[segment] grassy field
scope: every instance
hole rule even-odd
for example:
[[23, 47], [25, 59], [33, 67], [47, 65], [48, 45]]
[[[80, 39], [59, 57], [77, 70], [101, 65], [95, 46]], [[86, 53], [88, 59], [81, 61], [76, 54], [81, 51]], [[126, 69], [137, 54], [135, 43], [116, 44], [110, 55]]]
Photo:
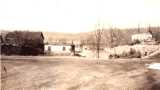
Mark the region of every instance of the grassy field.
[[145, 65], [155, 62], [160, 62], [160, 60], [156, 59], [141, 60], [139, 59], [117, 59], [107, 60], [103, 59], [100, 60], [88, 58], [68, 57], [63, 57], [41, 56], [2, 56], [1, 65], [2, 70], [1, 71], [1, 90], [160, 90], [160, 71], [158, 70], [148, 69]]

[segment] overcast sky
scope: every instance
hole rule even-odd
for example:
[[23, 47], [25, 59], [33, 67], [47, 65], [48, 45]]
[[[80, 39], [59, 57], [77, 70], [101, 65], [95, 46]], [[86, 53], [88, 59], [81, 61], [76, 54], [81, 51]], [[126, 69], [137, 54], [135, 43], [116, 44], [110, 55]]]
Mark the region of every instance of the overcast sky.
[[99, 22], [102, 26], [107, 28], [111, 26], [121, 28], [135, 27], [139, 24], [142, 26], [147, 26], [148, 24], [155, 25], [159, 25], [160, 23], [160, 0], [0, 0], [0, 29], [13, 30], [17, 29], [20, 30], [44, 30], [60, 32], [81, 32], [90, 31], [96, 28], [96, 24]]

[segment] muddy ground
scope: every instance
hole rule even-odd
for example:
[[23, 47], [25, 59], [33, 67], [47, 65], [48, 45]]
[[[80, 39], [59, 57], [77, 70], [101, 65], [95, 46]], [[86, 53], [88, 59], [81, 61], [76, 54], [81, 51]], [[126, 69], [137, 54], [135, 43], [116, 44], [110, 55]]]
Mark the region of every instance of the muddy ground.
[[108, 60], [102, 59], [98, 60], [94, 59], [73, 57], [54, 57], [48, 56], [50, 57], [44, 56], [2, 56], [1, 65], [1, 90], [160, 90], [160, 70], [155, 70], [146, 68], [148, 63], [149, 64], [155, 62], [160, 62], [160, 60], [158, 59], [150, 59], [146, 60], [136, 59], [116, 59]]

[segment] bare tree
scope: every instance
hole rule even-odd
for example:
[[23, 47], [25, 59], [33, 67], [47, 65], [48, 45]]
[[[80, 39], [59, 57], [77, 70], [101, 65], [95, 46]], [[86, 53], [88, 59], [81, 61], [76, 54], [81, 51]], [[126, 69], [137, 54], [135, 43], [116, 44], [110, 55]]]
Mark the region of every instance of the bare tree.
[[104, 31], [102, 27], [101, 29], [99, 22], [96, 29], [96, 30], [94, 34], [95, 39], [95, 43], [94, 43], [97, 55], [97, 58], [101, 57], [100, 56], [100, 51], [102, 47], [101, 48], [102, 43], [103, 31]]
[[101, 57], [100, 56], [101, 43], [102, 41], [101, 42], [102, 38], [103, 30], [99, 28], [98, 28], [95, 33], [96, 43], [95, 42], [96, 48], [97, 58]]
[[122, 31], [116, 28], [112, 28], [112, 26], [107, 32], [105, 35], [107, 35], [105, 37], [106, 43], [107, 41], [106, 45], [109, 47], [111, 48], [109, 49], [112, 49], [114, 53], [115, 56], [116, 54], [116, 49], [113, 47], [117, 47], [116, 46], [124, 44], [125, 39], [122, 38], [124, 38], [123, 35]]
[[[100, 24], [98, 24], [95, 31], [93, 32], [89, 35], [88, 36], [86, 39], [85, 44], [89, 45], [90, 49], [94, 51], [95, 50], [97, 55], [96, 56], [98, 59], [100, 56], [100, 51], [102, 47], [101, 48], [102, 43], [103, 31], [102, 27], [101, 29], [99, 25]], [[84, 43], [84, 42], [83, 41], [83, 43]]]
[[108, 40], [108, 44], [107, 45], [112, 48], [118, 46], [119, 45], [123, 45], [127, 44], [126, 36], [128, 35], [121, 30], [117, 28], [110, 28], [107, 34], [108, 34], [106, 38], [108, 39], [107, 42]]
[[113, 48], [114, 47], [119, 45], [120, 37], [118, 30], [111, 28], [109, 31], [109, 47]]

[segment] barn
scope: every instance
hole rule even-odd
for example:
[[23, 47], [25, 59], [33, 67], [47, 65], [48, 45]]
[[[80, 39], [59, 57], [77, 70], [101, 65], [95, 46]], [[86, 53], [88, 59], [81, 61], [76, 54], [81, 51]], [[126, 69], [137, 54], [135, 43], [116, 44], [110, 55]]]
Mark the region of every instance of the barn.
[[0, 47], [2, 47], [1, 50], [3, 54], [12, 55], [12, 54], [25, 55], [34, 55], [43, 54], [44, 49], [44, 45], [43, 40], [44, 40], [43, 33], [41, 32], [37, 32], [21, 31], [15, 31], [11, 32], [8, 32], [5, 36], [3, 41], [3, 45]]

